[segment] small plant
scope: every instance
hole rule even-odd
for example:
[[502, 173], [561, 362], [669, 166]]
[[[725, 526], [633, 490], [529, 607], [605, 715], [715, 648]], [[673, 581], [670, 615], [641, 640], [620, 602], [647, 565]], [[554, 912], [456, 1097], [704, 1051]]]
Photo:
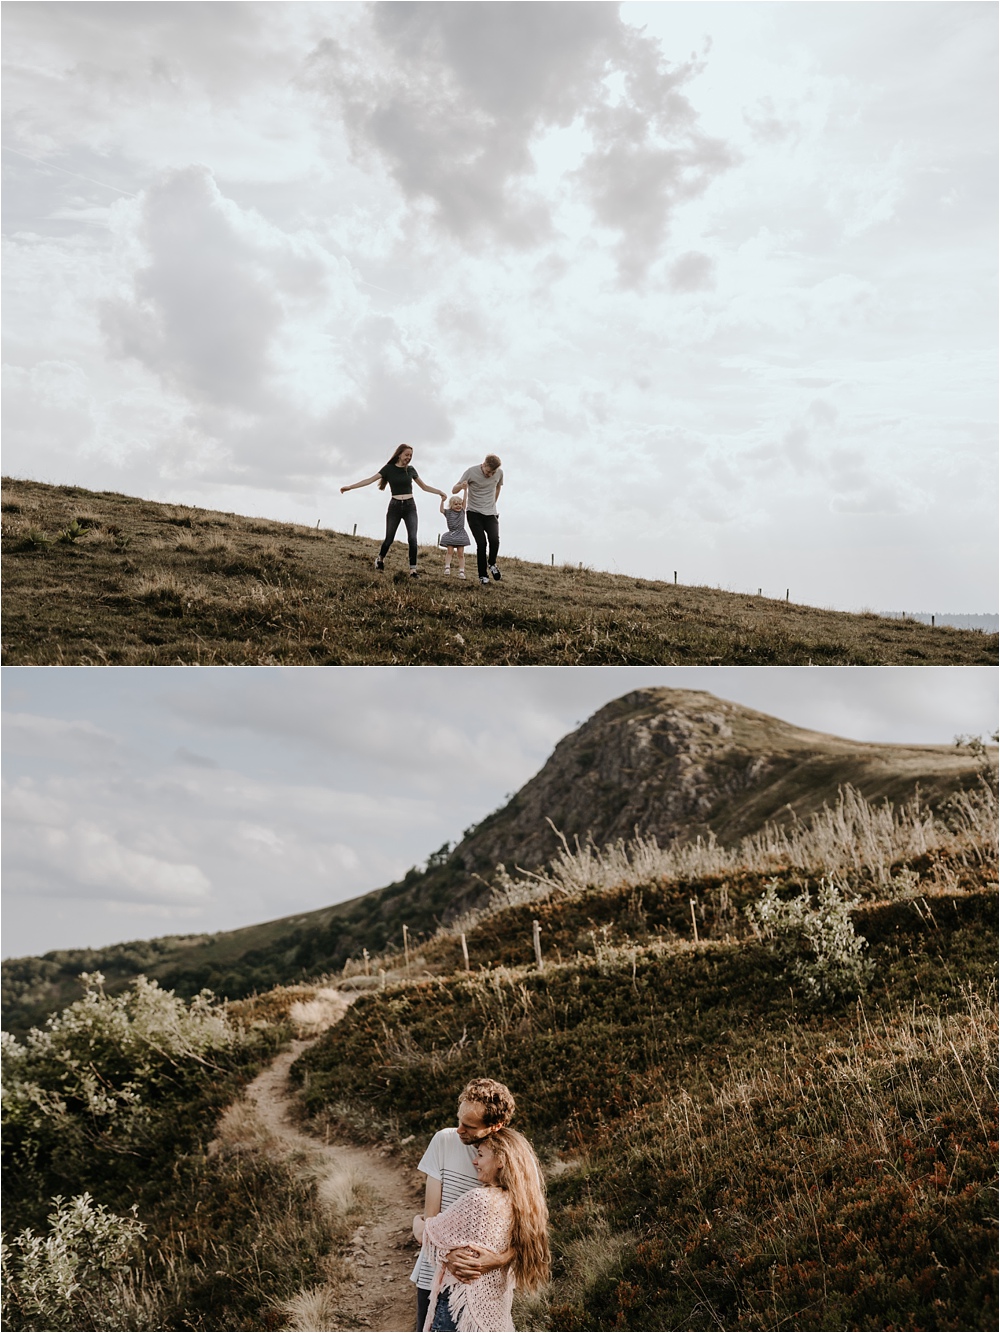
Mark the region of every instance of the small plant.
[[45, 1330], [119, 1327], [113, 1316], [131, 1276], [126, 1263], [136, 1254], [146, 1229], [136, 1218], [134, 1204], [130, 1215], [119, 1216], [97, 1203], [86, 1192], [68, 1201], [57, 1195], [53, 1200], [56, 1209], [48, 1217], [50, 1229], [46, 1236], [38, 1235], [29, 1227], [18, 1233], [4, 1250], [3, 1316], [6, 1327]]
[[60, 543], [73, 544], [89, 530], [90, 524], [83, 524], [77, 519], [73, 519], [68, 526], [59, 533], [57, 539]]
[[860, 994], [866, 989], [873, 972], [872, 964], [861, 956], [868, 942], [856, 934], [849, 912], [858, 899], [846, 899], [833, 881], [823, 878], [814, 899], [807, 887], [793, 898], [781, 899], [778, 895], [778, 880], [772, 879], [761, 897], [746, 908], [746, 914], [758, 935], [767, 940], [775, 956], [785, 964], [787, 974], [814, 1001], [831, 1001]]

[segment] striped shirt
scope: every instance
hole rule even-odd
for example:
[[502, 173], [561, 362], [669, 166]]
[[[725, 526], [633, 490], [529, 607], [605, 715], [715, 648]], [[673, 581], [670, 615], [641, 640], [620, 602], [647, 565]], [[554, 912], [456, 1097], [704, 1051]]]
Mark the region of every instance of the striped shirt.
[[[441, 1213], [463, 1195], [480, 1184], [473, 1165], [475, 1148], [462, 1143], [455, 1127], [439, 1131], [434, 1135], [418, 1166], [420, 1171], [442, 1183]], [[434, 1283], [436, 1264], [432, 1260], [425, 1239], [410, 1278], [418, 1287], [429, 1291]]]

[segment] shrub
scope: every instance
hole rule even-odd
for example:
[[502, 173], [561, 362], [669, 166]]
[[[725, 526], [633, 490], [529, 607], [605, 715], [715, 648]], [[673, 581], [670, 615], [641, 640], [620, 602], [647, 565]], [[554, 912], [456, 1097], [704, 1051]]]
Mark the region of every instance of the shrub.
[[758, 935], [767, 940], [772, 953], [785, 965], [786, 973], [814, 1001], [834, 1001], [859, 994], [866, 989], [873, 972], [872, 964], [862, 956], [868, 941], [856, 934], [850, 912], [858, 899], [846, 899], [834, 881], [823, 878], [814, 899], [806, 887], [792, 898], [782, 899], [778, 896], [778, 880], [771, 880], [762, 896], [746, 908], [746, 914]]
[[126, 1263], [136, 1254], [146, 1228], [135, 1218], [135, 1204], [130, 1215], [119, 1216], [93, 1201], [88, 1192], [66, 1202], [59, 1196], [52, 1200], [56, 1210], [49, 1215], [49, 1232], [43, 1238], [29, 1227], [19, 1233], [4, 1250], [3, 1318], [6, 1326], [29, 1330], [79, 1329], [85, 1327], [112, 1329], [126, 1326], [115, 1319], [116, 1310], [121, 1312], [132, 1274]]

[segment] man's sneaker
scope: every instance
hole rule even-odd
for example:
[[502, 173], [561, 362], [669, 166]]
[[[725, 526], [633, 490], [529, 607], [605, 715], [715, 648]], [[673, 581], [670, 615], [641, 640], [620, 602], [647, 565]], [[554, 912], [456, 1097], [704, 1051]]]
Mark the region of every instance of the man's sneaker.
[[490, 565], [489, 569], [492, 576], [495, 581], [500, 581], [502, 576], [499, 568], [495, 565]]
[[377, 556], [374, 563], [376, 570], [380, 571], [384, 570], [384, 561], [381, 556]]
[[419, 570], [415, 567], [410, 567], [409, 573], [411, 578], [415, 578], [419, 575]]
[[481, 576], [479, 580], [481, 585], [489, 586], [490, 582], [489, 578], [486, 576]]

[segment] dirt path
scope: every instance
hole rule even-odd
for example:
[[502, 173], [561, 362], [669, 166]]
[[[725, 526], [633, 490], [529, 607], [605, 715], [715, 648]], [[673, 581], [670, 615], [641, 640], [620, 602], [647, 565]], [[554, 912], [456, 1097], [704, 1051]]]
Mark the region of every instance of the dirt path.
[[404, 1333], [415, 1325], [415, 1290], [409, 1280], [417, 1248], [411, 1232], [412, 1216], [422, 1207], [414, 1173], [395, 1164], [385, 1151], [338, 1143], [326, 1143], [297, 1127], [289, 1117], [293, 1096], [287, 1079], [290, 1065], [316, 1039], [295, 1041], [247, 1088], [246, 1100], [269, 1137], [290, 1155], [305, 1159], [317, 1179], [320, 1200], [335, 1209], [350, 1193], [353, 1185], [360, 1184], [374, 1203], [364, 1224], [358, 1227], [351, 1239], [348, 1279], [335, 1274], [340, 1265], [332, 1264], [329, 1284], [301, 1294], [288, 1304], [291, 1329], [315, 1333], [332, 1329]]

